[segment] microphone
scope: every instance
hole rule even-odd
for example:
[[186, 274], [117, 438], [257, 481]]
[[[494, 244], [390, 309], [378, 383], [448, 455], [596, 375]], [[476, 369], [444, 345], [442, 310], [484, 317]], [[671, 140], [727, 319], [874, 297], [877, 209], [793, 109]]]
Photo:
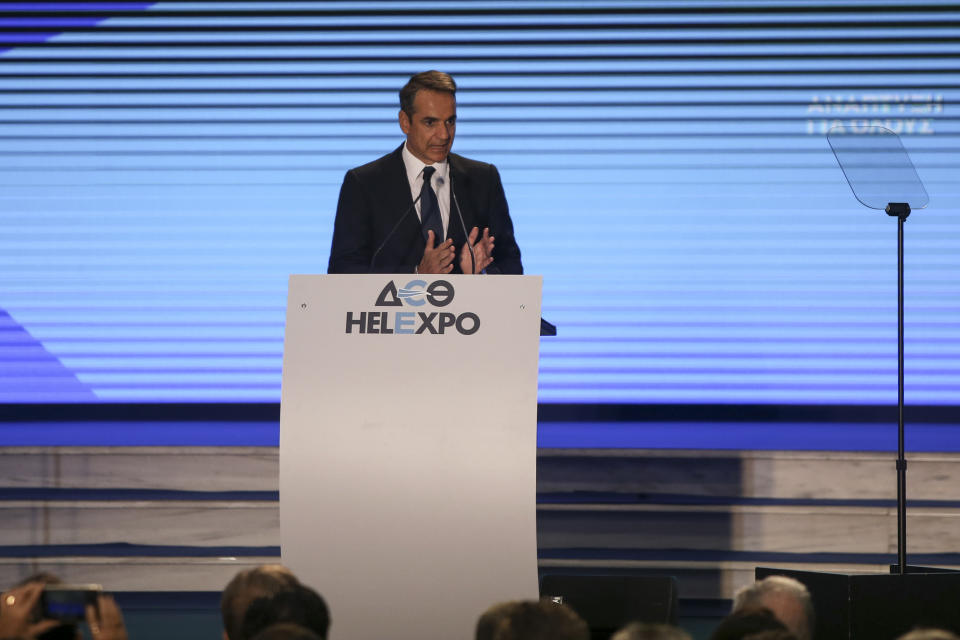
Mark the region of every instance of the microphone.
[[376, 258], [405, 219], [415, 208], [421, 197], [422, 191], [400, 217], [373, 254], [369, 266], [369, 271], [373, 272]]
[[473, 248], [470, 244], [469, 235], [466, 228], [464, 219], [461, 212], [455, 192], [452, 166], [448, 162], [450, 182], [450, 186], [452, 198], [469, 250], [471, 265], [471, 274], [475, 274], [476, 270], [476, 266]]

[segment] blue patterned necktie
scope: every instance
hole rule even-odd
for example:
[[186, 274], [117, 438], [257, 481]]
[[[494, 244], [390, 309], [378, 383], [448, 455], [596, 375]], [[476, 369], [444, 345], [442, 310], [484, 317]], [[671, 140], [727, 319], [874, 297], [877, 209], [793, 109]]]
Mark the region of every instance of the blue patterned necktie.
[[422, 232], [425, 241], [428, 239], [428, 230], [434, 230], [435, 238], [434, 246], [438, 246], [443, 240], [443, 229], [438, 200], [436, 194], [432, 188], [431, 181], [432, 176], [437, 169], [432, 166], [426, 166], [423, 170], [423, 183], [420, 196]]

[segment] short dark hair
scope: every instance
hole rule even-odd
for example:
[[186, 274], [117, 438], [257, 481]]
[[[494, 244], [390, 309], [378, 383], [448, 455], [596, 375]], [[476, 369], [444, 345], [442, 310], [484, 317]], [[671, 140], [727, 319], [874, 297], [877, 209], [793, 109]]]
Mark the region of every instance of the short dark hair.
[[519, 601], [512, 601], [493, 605], [484, 611], [478, 619], [475, 629], [475, 640], [493, 640], [497, 627], [501, 621], [509, 616], [519, 608]]
[[475, 636], [478, 640], [488, 638], [495, 640], [590, 640], [590, 632], [586, 622], [567, 606], [547, 600], [532, 600], [503, 603], [490, 608], [479, 618]]
[[434, 70], [414, 74], [399, 92], [400, 109], [410, 116], [414, 115], [414, 103], [416, 95], [420, 90], [429, 90], [448, 93], [455, 95], [457, 87], [455, 81], [449, 74]]
[[327, 637], [330, 624], [329, 610], [324, 600], [316, 591], [300, 583], [292, 589], [283, 591], [272, 596], [258, 598], [251, 602], [245, 613], [239, 637], [231, 640], [248, 640], [256, 636], [267, 628], [279, 623], [292, 623], [308, 629], [323, 640]]
[[306, 628], [300, 625], [292, 623], [278, 623], [270, 626], [258, 633], [252, 640], [322, 640], [318, 635]]
[[238, 640], [245, 614], [251, 602], [258, 598], [269, 596], [288, 590], [299, 584], [293, 573], [281, 565], [265, 565], [238, 572], [227, 585], [222, 594], [220, 606], [224, 630], [230, 640]]

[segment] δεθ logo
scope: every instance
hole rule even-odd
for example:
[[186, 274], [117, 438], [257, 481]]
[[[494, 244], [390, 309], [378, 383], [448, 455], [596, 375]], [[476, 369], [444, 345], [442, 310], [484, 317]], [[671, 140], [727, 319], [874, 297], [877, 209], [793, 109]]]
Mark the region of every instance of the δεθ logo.
[[438, 280], [428, 284], [423, 280], [413, 280], [398, 290], [393, 281], [388, 282], [377, 298], [375, 306], [403, 306], [404, 304], [412, 306], [422, 306], [429, 302], [432, 306], [442, 307], [447, 306], [454, 299], [454, 288], [450, 282], [443, 280]]

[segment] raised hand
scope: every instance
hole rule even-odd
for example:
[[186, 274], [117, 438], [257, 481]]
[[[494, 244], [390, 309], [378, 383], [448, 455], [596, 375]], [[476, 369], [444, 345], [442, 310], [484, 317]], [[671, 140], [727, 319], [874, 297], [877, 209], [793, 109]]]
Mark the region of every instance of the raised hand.
[[33, 638], [60, 625], [61, 621], [53, 620], [36, 620], [37, 606], [45, 585], [41, 582], [32, 582], [0, 594], [0, 638]]
[[435, 237], [432, 229], [428, 234], [427, 242], [422, 259], [418, 267], [418, 273], [425, 274], [441, 274], [450, 273], [453, 268], [453, 260], [455, 256], [455, 249], [453, 245], [453, 241], [449, 238], [438, 246], [434, 248]]
[[[466, 274], [471, 273], [471, 266], [475, 267], [472, 273], [480, 273], [490, 265], [493, 261], [494, 237], [490, 235], [489, 228], [485, 228], [478, 242], [479, 229], [475, 226], [470, 232], [467, 243], [465, 243], [460, 252], [460, 264], [462, 272]], [[472, 266], [470, 256], [470, 247], [472, 247], [474, 258]]]
[[86, 618], [93, 640], [129, 640], [122, 615], [113, 597], [106, 595], [98, 595], [97, 606], [87, 605], [86, 610]]

